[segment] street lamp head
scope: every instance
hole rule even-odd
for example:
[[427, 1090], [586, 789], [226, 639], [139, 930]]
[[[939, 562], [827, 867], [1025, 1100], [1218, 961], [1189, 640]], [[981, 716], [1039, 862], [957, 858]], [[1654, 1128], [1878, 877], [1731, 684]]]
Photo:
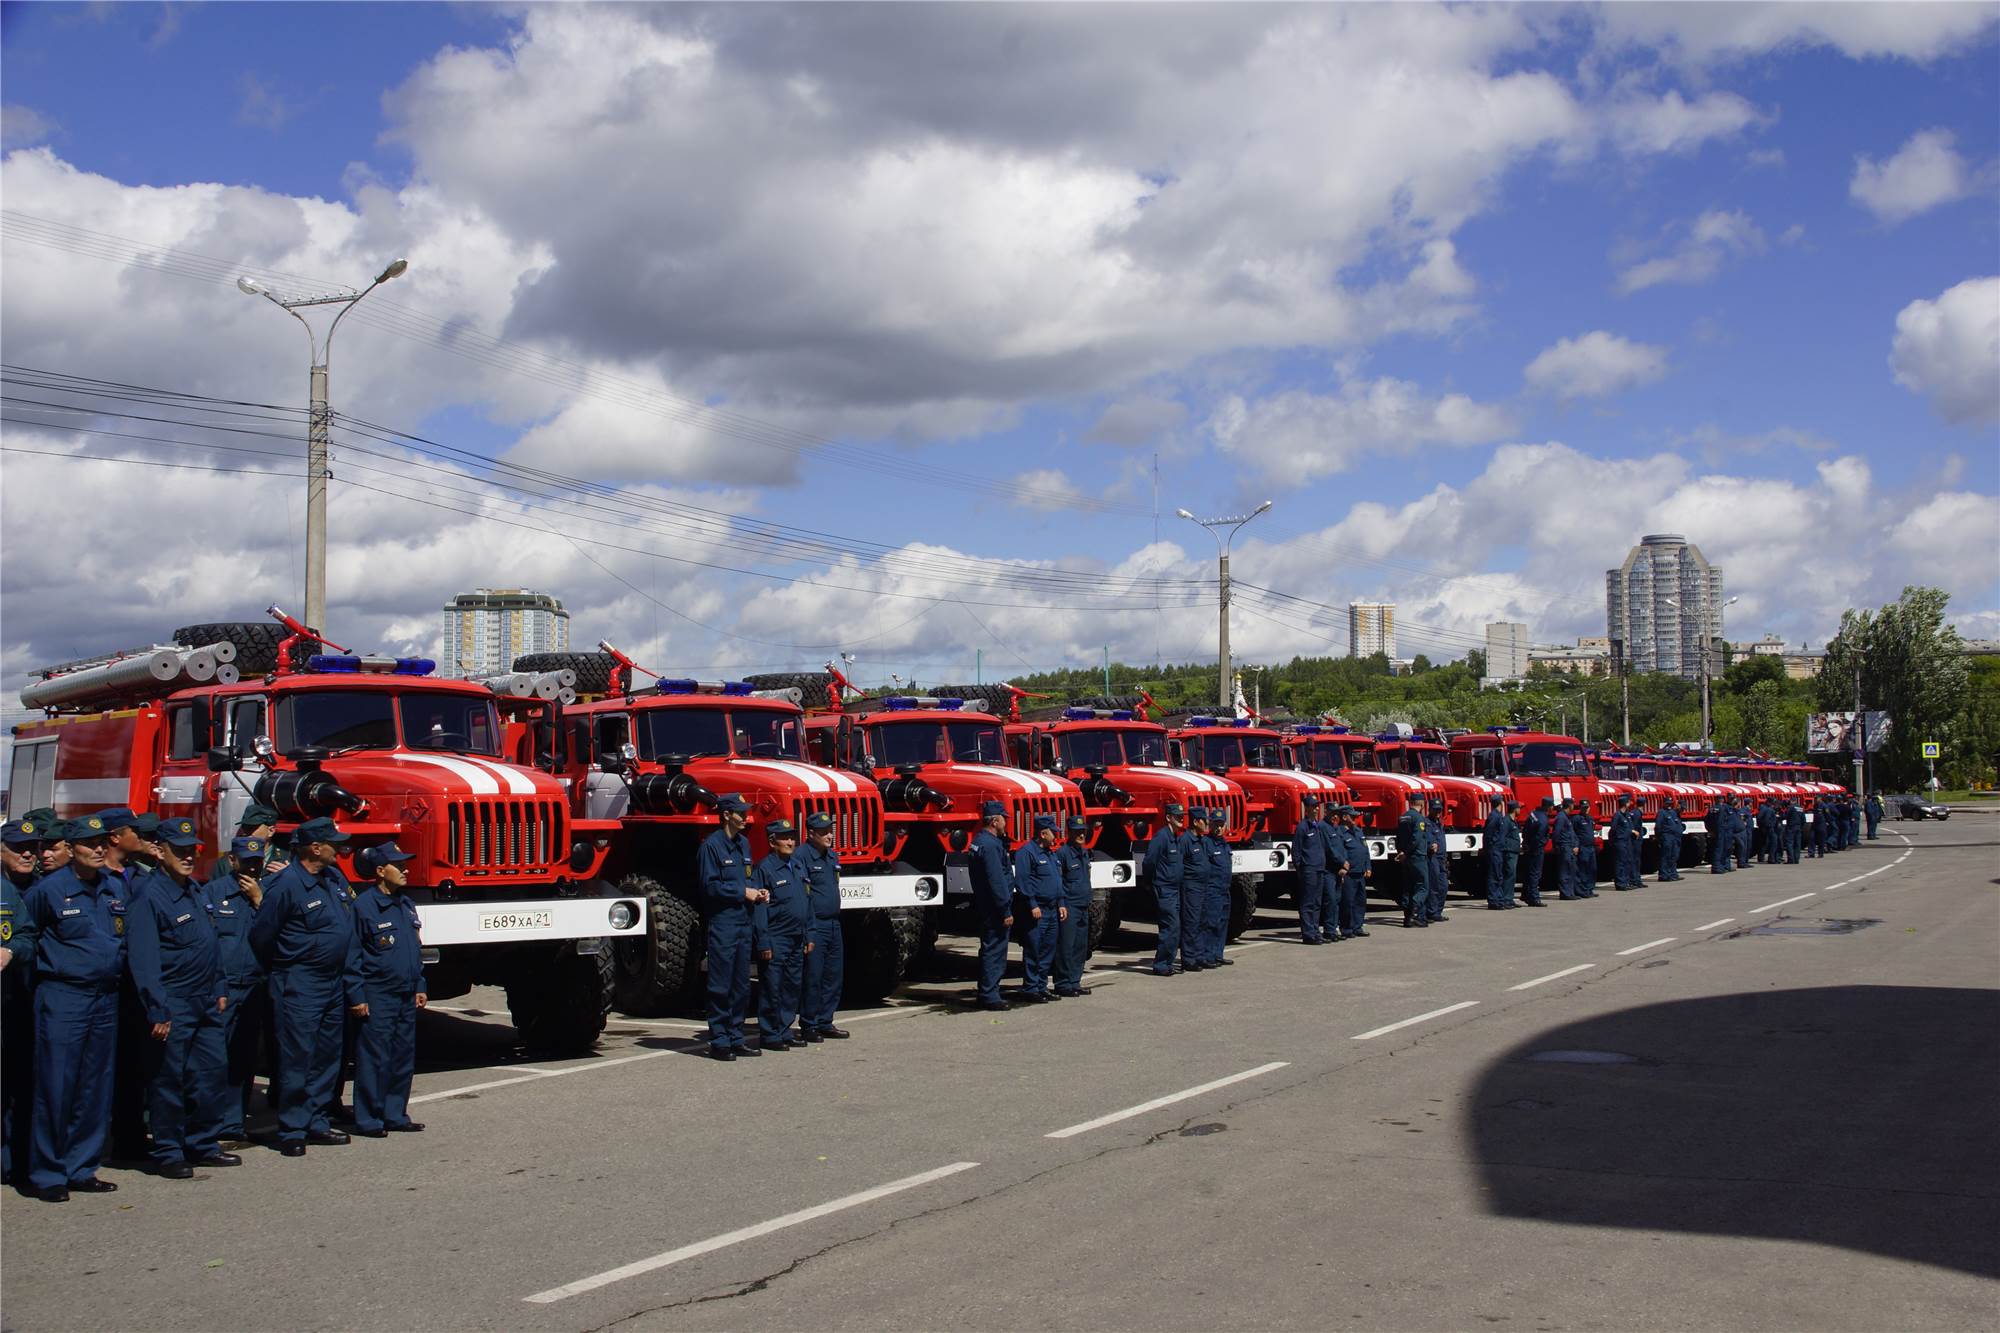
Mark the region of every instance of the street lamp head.
[[1273, 501], [1268, 499], [1251, 512], [1253, 517], [1266, 511], [1272, 507]]
[[1191, 521], [1197, 521], [1192, 513], [1184, 508], [1176, 509], [1177, 516]]
[[379, 285], [395, 278], [406, 272], [409, 266], [406, 258], [398, 258], [387, 266], [375, 281]]
[[236, 285], [242, 293], [253, 296], [266, 295], [268, 290], [261, 284], [246, 276], [240, 276], [236, 281]]

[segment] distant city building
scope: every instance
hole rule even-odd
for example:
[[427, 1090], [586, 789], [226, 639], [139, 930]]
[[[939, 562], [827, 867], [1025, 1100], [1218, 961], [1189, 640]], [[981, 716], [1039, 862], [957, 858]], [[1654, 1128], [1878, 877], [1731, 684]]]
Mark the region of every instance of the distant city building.
[[1965, 656], [1991, 656], [2000, 655], [2000, 640], [1984, 639], [1962, 639], [1961, 654]]
[[1733, 657], [1738, 658], [1766, 655], [1782, 657], [1788, 650], [1784, 640], [1774, 634], [1768, 633], [1760, 639], [1752, 641], [1732, 642], [1730, 646]]
[[1612, 659], [1608, 649], [1602, 646], [1585, 646], [1585, 644], [1602, 645], [1603, 639], [1581, 641], [1576, 645], [1536, 645], [1529, 649], [1528, 660], [1530, 668], [1538, 668], [1551, 672], [1575, 675], [1606, 676], [1611, 675]]
[[1680, 534], [1646, 534], [1620, 567], [1606, 572], [1607, 647], [1614, 669], [1637, 673], [1660, 672], [1692, 679], [1700, 677], [1704, 644], [1711, 644], [1722, 635], [1723, 574]]
[[522, 654], [569, 651], [571, 617], [557, 597], [518, 588], [481, 589], [453, 597], [443, 608], [444, 654], [440, 673], [461, 678], [486, 676], [511, 671], [514, 660]]
[[1800, 649], [1796, 651], [1785, 651], [1781, 657], [1787, 677], [1793, 679], [1810, 679], [1819, 676], [1825, 660], [1825, 652]]
[[1481, 685], [1488, 686], [1525, 677], [1529, 668], [1530, 641], [1527, 625], [1513, 622], [1496, 622], [1486, 625], [1486, 666]]
[[1390, 602], [1356, 602], [1349, 602], [1350, 657], [1366, 657], [1380, 652], [1392, 659], [1396, 659], [1395, 604]]

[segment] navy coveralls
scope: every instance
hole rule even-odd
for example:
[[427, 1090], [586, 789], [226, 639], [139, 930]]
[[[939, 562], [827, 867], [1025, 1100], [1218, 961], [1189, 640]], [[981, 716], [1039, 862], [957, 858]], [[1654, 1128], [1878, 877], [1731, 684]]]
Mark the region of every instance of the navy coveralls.
[[1709, 846], [1711, 875], [1729, 873], [1727, 849], [1732, 836], [1729, 825], [1728, 807], [1720, 803], [1713, 805], [1704, 820]]
[[349, 969], [349, 993], [369, 1009], [358, 1028], [354, 1088], [355, 1126], [366, 1131], [397, 1128], [409, 1124], [408, 1101], [415, 1063], [416, 995], [426, 990], [420, 943], [420, 921], [415, 904], [405, 894], [384, 892], [379, 888], [359, 894], [354, 905], [354, 926], [357, 943]]
[[799, 1022], [802, 1031], [824, 1032], [834, 1028], [844, 980], [844, 940], [840, 917], [841, 905], [838, 855], [831, 849], [822, 851], [808, 843], [801, 843], [794, 858], [808, 898], [808, 925], [812, 951], [805, 955]]
[[34, 966], [35, 1062], [35, 1107], [29, 1184], [39, 1192], [94, 1179], [108, 1137], [120, 982], [125, 960], [125, 886], [117, 876], [100, 872], [88, 885], [67, 865], [33, 884], [25, 897], [26, 916], [38, 939]]
[[1614, 887], [1629, 891], [1641, 887], [1641, 842], [1643, 834], [1643, 817], [1635, 807], [1629, 807], [1615, 815], [1610, 832], [1614, 842]]
[[1231, 907], [1232, 857], [1228, 842], [1216, 833], [1209, 833], [1202, 840], [1208, 863], [1203, 915], [1203, 959], [1205, 966], [1221, 966], [1226, 948]]
[[1089, 953], [1089, 926], [1093, 893], [1090, 878], [1091, 855], [1088, 849], [1066, 840], [1054, 852], [1062, 879], [1062, 904], [1068, 915], [1058, 923], [1053, 982], [1058, 994], [1075, 995], [1080, 993], [1082, 976]]
[[1500, 908], [1512, 902], [1519, 855], [1519, 828], [1503, 808], [1495, 808], [1488, 816], [1482, 831], [1487, 868], [1487, 901], [1489, 907]]
[[243, 895], [234, 874], [226, 870], [208, 882], [203, 893], [213, 912], [228, 1003], [223, 1015], [224, 1040], [227, 1054], [227, 1093], [223, 1101], [221, 1138], [245, 1138], [250, 1100], [270, 1008], [263, 969], [250, 945], [250, 930], [257, 911]]
[[[808, 905], [805, 881], [793, 857], [783, 857], [773, 850], [758, 862], [752, 873], [751, 885], [770, 893], [769, 900], [751, 905], [752, 951], [762, 963], [762, 982], [759, 999], [759, 1041], [767, 1047], [782, 1045], [789, 1039], [791, 1024], [797, 1016], [803, 984], [805, 945], [809, 936]], [[768, 949], [770, 960], [761, 958]]]
[[[1023, 991], [1027, 994], [1045, 993], [1054, 960], [1058, 930], [1057, 910], [1063, 900], [1062, 877], [1053, 851], [1045, 849], [1036, 841], [1017, 849], [1014, 866], [1015, 880], [1025, 904], [1021, 912], [1032, 917], [1023, 944]], [[1039, 907], [1043, 915], [1034, 920], [1029, 908]]]
[[1522, 852], [1522, 873], [1521, 896], [1524, 901], [1531, 904], [1541, 903], [1541, 886], [1550, 831], [1547, 813], [1538, 807], [1529, 815]]
[[266, 970], [278, 1045], [279, 1142], [289, 1145], [329, 1130], [328, 1115], [342, 1070], [347, 1010], [362, 999], [347, 992], [349, 958], [356, 948], [351, 887], [338, 867], [328, 863], [316, 876], [294, 861], [270, 879], [250, 931], [251, 947]]
[[1440, 811], [1433, 810], [1430, 818], [1428, 867], [1429, 887], [1427, 904], [1429, 921], [1443, 920], [1449, 892], [1449, 866], [1446, 829]]
[[1210, 901], [1209, 882], [1212, 866], [1205, 837], [1188, 828], [1181, 834], [1179, 842], [1184, 864], [1181, 918], [1181, 957], [1184, 970], [1200, 970], [1206, 967], [1206, 924]]
[[1187, 865], [1180, 835], [1164, 822], [1151, 839], [1145, 854], [1145, 862], [1156, 904], [1158, 923], [1158, 941], [1152, 970], [1159, 975], [1171, 975], [1176, 966], [1183, 926], [1182, 902]]
[[1558, 883], [1559, 895], [1562, 899], [1573, 900], [1583, 896], [1579, 888], [1581, 876], [1577, 831], [1574, 817], [1558, 809], [1552, 819], [1554, 853], [1558, 862]]
[[1347, 867], [1341, 876], [1338, 928], [1345, 937], [1352, 938], [1365, 933], [1366, 915], [1366, 888], [1371, 856], [1364, 830], [1357, 825], [1341, 825], [1338, 830], [1340, 837], [1341, 856]]
[[165, 1041], [150, 1038], [145, 1065], [154, 1162], [164, 1164], [201, 1161], [217, 1154], [224, 1121], [227, 1050], [224, 1026], [227, 997], [216, 928], [203, 886], [192, 879], [179, 883], [162, 870], [148, 874], [127, 915], [128, 963], [148, 1025], [170, 1024]]
[[1587, 808], [1580, 808], [1574, 819], [1577, 844], [1577, 861], [1578, 865], [1577, 884], [1579, 897], [1596, 897], [1595, 885], [1598, 877], [1598, 852], [1595, 823]]
[[982, 1003], [997, 1004], [1001, 1002], [1000, 987], [1005, 971], [1009, 929], [1004, 922], [1012, 915], [1012, 903], [1015, 890], [1013, 864], [1008, 856], [1004, 838], [983, 828], [972, 842], [969, 867], [980, 928], [980, 979], [978, 997]]
[[11, 1183], [18, 1172], [25, 1175], [31, 1158], [31, 1129], [33, 1122], [34, 1016], [31, 986], [37, 940], [22, 891], [11, 878], [0, 877], [0, 946], [10, 950], [11, 958], [0, 978], [0, 1060], [0, 1173]]
[[1685, 824], [1677, 809], [1665, 808], [1661, 813], [1656, 824], [1660, 840], [1660, 861], [1658, 878], [1662, 883], [1681, 879], [1678, 866]]
[[1428, 925], [1428, 878], [1427, 869], [1429, 836], [1427, 819], [1414, 810], [1408, 810], [1398, 823], [1395, 838], [1396, 850], [1401, 858], [1402, 900], [1405, 924]]
[[1873, 793], [1867, 798], [1865, 807], [1866, 827], [1866, 839], [1871, 840], [1878, 840], [1877, 828], [1884, 812], [1883, 802], [1878, 794]]
[[743, 1049], [746, 1044], [743, 1027], [748, 1011], [751, 977], [752, 933], [750, 905], [745, 896], [752, 867], [747, 837], [739, 833], [733, 837], [719, 827], [708, 835], [698, 847], [697, 866], [706, 904], [707, 996], [708, 1039], [713, 1049]]
[[1328, 891], [1328, 851], [1323, 822], [1314, 816], [1298, 820], [1291, 842], [1293, 865], [1298, 882], [1297, 898], [1302, 936], [1306, 943], [1318, 942], [1322, 937], [1323, 924], [1331, 914], [1333, 894]]

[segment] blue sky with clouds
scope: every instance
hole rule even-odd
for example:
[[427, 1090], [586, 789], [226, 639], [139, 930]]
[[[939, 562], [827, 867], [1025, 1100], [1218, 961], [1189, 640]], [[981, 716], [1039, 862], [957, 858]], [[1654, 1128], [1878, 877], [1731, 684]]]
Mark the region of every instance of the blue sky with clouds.
[[[1643, 531], [1686, 531], [1728, 571], [1733, 636], [1822, 642], [1845, 606], [1940, 582], [1971, 633], [2000, 635], [2000, 79], [2000, 6], [1546, 7], [569, 7], [16, 5], [2, 9], [6, 111], [0, 327], [16, 366], [295, 406], [304, 340], [228, 285], [226, 268], [285, 282], [355, 281], [402, 252], [413, 268], [344, 326], [334, 365], [338, 411], [620, 494], [615, 513], [504, 486], [486, 465], [336, 439], [332, 619], [390, 647], [434, 648], [443, 598], [473, 584], [530, 584], [566, 597], [582, 638], [611, 637], [674, 669], [810, 666], [848, 645], [871, 672], [995, 670], [1213, 652], [1212, 544], [1171, 514], [1277, 503], [1238, 540], [1238, 651], [1262, 659], [1344, 648], [1346, 599], [1386, 595], [1404, 605], [1404, 650], [1458, 656], [1490, 619], [1528, 619], [1538, 641], [1602, 632], [1602, 574]], [[298, 478], [195, 470], [243, 463], [211, 428], [110, 434], [119, 418], [14, 406], [4, 467], [7, 672], [296, 597]], [[46, 491], [82, 481], [108, 498], [81, 526], [97, 558], [66, 561], [27, 547]]]

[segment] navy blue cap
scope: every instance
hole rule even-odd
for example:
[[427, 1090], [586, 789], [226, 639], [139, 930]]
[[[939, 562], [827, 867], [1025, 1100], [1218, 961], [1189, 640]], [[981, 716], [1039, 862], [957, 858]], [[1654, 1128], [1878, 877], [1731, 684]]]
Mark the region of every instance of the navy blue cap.
[[375, 845], [362, 849], [355, 858], [357, 869], [372, 874], [388, 864], [399, 864], [413, 859], [413, 855], [403, 850], [394, 841]]
[[244, 809], [238, 819], [237, 828], [268, 826], [275, 827], [279, 820], [278, 811], [266, 805], [254, 803]]
[[322, 842], [330, 844], [348, 843], [349, 837], [329, 818], [321, 817], [309, 820], [298, 826], [293, 835], [294, 845], [303, 846], [311, 843]]
[[1518, 798], [1512, 795], [1508, 795], [1505, 799], [1505, 805], [1509, 808], [1518, 808], [1520, 804]]
[[1617, 804], [1621, 805], [1630, 804], [1632, 799], [1629, 793], [1622, 793], [1617, 796]]
[[1192, 806], [1187, 813], [1190, 821], [1198, 820], [1206, 823], [1210, 818], [1210, 809], [1205, 806]]
[[1072, 834], [1088, 832], [1089, 827], [1088, 821], [1084, 817], [1072, 815], [1068, 820], [1066, 826], [1067, 832]]
[[1314, 793], [1308, 792], [1301, 797], [1301, 804], [1305, 807], [1319, 807], [1322, 803], [1321, 798]]
[[151, 812], [141, 812], [135, 816], [133, 826], [141, 837], [149, 840], [155, 838], [162, 823], [162, 816]]
[[982, 819], [1005, 816], [1007, 812], [1005, 804], [997, 800], [987, 800], [980, 806], [980, 812]]
[[267, 840], [256, 837], [237, 837], [231, 842], [231, 852], [239, 861], [262, 860], [267, 854]]
[[156, 820], [156, 828], [153, 835], [156, 840], [177, 848], [191, 848], [199, 845], [199, 834], [192, 820], [185, 818]]
[[1538, 808], [1546, 809], [1552, 807], [1554, 803], [1552, 796], [1542, 796], [1538, 804]]
[[1419, 791], [1412, 791], [1407, 798], [1408, 804], [1421, 806], [1425, 801], [1425, 797], [1423, 793]]
[[129, 807], [110, 807], [96, 812], [92, 817], [100, 821], [101, 831], [108, 833], [124, 828], [136, 826], [138, 817]]
[[813, 832], [822, 832], [830, 830], [834, 827], [834, 821], [831, 815], [824, 812], [815, 812], [806, 817], [806, 830]]
[[1185, 808], [1180, 802], [1168, 801], [1162, 807], [1163, 814], [1170, 817], [1184, 817], [1187, 813]]
[[1055, 831], [1058, 827], [1058, 821], [1056, 816], [1052, 814], [1036, 814], [1033, 820], [1034, 831], [1038, 833], [1044, 830]]
[[742, 796], [737, 793], [731, 792], [722, 794], [717, 798], [716, 807], [720, 812], [748, 814], [749, 806]]
[[69, 820], [63, 827], [63, 837], [72, 841], [77, 841], [108, 836], [110, 831], [105, 825], [101, 815], [93, 814]]
[[0, 840], [10, 847], [38, 843], [46, 837], [41, 826], [32, 821], [24, 819], [7, 822], [0, 826]]
[[796, 839], [798, 835], [797, 829], [790, 821], [782, 819], [770, 821], [765, 828], [765, 835], [767, 839], [788, 838]]

